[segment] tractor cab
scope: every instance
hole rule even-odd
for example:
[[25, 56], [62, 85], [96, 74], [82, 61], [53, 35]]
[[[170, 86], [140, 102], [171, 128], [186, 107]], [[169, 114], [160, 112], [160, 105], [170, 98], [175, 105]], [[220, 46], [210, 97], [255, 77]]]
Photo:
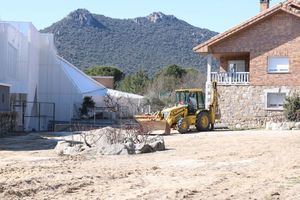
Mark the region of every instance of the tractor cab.
[[205, 102], [203, 92], [201, 89], [182, 89], [174, 91], [176, 92], [176, 104], [179, 105], [187, 105], [189, 115], [193, 115], [199, 110], [205, 109]]

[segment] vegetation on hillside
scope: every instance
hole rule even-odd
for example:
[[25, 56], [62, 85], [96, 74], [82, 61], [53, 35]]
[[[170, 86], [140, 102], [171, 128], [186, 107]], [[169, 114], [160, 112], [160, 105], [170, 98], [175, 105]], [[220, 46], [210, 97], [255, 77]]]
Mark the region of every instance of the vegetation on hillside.
[[126, 74], [134, 73], [144, 66], [143, 71], [151, 77], [159, 71], [162, 67], [175, 63], [181, 66], [193, 66], [204, 73], [206, 69], [206, 61], [204, 57], [200, 56], [192, 51], [193, 47], [217, 34], [217, 33], [209, 30], [195, 27], [171, 15], [165, 15], [162, 13], [154, 13], [146, 17], [141, 17], [133, 19], [114, 19], [100, 15], [92, 14], [88, 11], [84, 9], [78, 9], [70, 14], [66, 17], [41, 31], [43, 32], [53, 33], [58, 53], [80, 69], [85, 69], [92, 66], [115, 66], [122, 70]]

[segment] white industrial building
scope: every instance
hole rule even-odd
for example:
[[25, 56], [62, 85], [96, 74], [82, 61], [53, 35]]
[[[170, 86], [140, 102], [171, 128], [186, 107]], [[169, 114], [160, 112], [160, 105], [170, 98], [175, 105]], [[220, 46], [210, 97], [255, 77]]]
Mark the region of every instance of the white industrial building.
[[[18, 112], [18, 125], [22, 126], [24, 130], [46, 130], [50, 120], [68, 122], [75, 116], [78, 109], [77, 105], [81, 104], [83, 97], [88, 96], [92, 96], [95, 101], [97, 106], [105, 106], [103, 100], [106, 95], [116, 98], [122, 97], [121, 102], [128, 107], [128, 112], [135, 112], [136, 106], [140, 104], [143, 97], [138, 95], [131, 94], [108, 89], [88, 76], [64, 59], [58, 56], [54, 43], [53, 35], [40, 33], [31, 23], [23, 22], [0, 22], [0, 82], [2, 87], [7, 87], [10, 89], [2, 91], [9, 91], [10, 103], [12, 109]], [[1, 95], [5, 97], [8, 95]]]

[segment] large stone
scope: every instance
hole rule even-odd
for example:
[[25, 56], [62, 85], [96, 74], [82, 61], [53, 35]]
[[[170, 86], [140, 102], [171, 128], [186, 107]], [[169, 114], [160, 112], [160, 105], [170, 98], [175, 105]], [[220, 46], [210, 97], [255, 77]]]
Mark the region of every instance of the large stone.
[[237, 129], [241, 129], [242, 128], [241, 124], [236, 124], [235, 128]]
[[135, 154], [135, 146], [133, 142], [131, 141], [127, 141], [125, 144], [125, 146], [128, 152], [128, 154]]
[[278, 129], [283, 130], [290, 130], [290, 127], [288, 123], [287, 122], [283, 122], [285, 123], [282, 123], [280, 128]]
[[136, 153], [149, 153], [157, 151], [161, 151], [165, 150], [165, 145], [164, 140], [162, 136], [156, 136], [154, 137], [148, 137], [145, 141], [144, 143], [137, 144], [135, 145], [135, 149]]
[[296, 130], [300, 130], [300, 122], [296, 122], [295, 124], [295, 128]]
[[147, 153], [165, 150], [165, 145], [163, 136], [138, 136], [127, 134], [123, 131], [119, 129], [114, 129], [110, 127], [106, 128], [83, 132], [80, 133], [69, 138], [68, 137], [69, 141], [60, 141], [55, 148], [55, 152], [59, 155], [75, 155], [80, 154], [91, 155], [95, 155], [99, 154], [104, 155], [115, 155], [126, 154]]
[[291, 129], [295, 128], [295, 122], [284, 122], [282, 126], [282, 130], [293, 130]]
[[143, 143], [139, 143], [141, 144], [136, 144], [135, 147], [135, 151], [137, 154], [146, 153], [151, 153], [155, 151], [149, 144]]
[[76, 142], [78, 143], [73, 143], [69, 141], [59, 141], [56, 146], [54, 150], [58, 155], [76, 155], [84, 151], [85, 150], [85, 146], [83, 144]]
[[122, 134], [120, 129], [116, 129], [111, 127], [105, 127], [105, 128], [89, 131], [82, 132], [81, 134], [83, 138], [87, 145], [91, 146], [91, 147], [95, 146], [95, 147], [108, 145], [109, 144], [120, 143], [125, 140], [123, 139], [125, 138], [124, 134]]
[[280, 121], [280, 123], [272, 122], [266, 122], [266, 129], [269, 130], [290, 130], [295, 129], [295, 122], [285, 122], [281, 123]]
[[164, 138], [161, 136], [153, 136], [155, 137], [150, 137], [145, 141], [156, 151], [161, 151], [165, 150], [165, 145]]
[[274, 122], [270, 125], [272, 126], [272, 130], [280, 130], [281, 126], [282, 123], [276, 123]]
[[54, 150], [56, 154], [60, 155], [64, 155], [64, 152], [66, 148], [70, 147], [70, 143], [69, 143], [65, 141], [59, 141], [56, 146]]
[[266, 130], [272, 130], [272, 123], [274, 122], [266, 122]]
[[165, 146], [164, 142], [158, 141], [148, 144], [155, 150], [153, 151], [161, 151], [165, 150]]
[[65, 149], [64, 154], [67, 155], [76, 155], [82, 153], [85, 149], [84, 145], [80, 144], [75, 144], [77, 145], [71, 146]]
[[121, 155], [128, 154], [128, 152], [124, 144], [111, 144], [109, 145], [99, 146], [97, 153], [101, 154], [102, 155]]

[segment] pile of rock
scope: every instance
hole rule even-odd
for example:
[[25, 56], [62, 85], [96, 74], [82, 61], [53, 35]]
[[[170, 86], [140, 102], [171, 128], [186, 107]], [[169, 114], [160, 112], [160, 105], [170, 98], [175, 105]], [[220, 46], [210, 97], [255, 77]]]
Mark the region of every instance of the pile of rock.
[[80, 154], [101, 155], [116, 155], [148, 153], [152, 152], [165, 150], [165, 145], [163, 136], [157, 136], [139, 135], [122, 131], [121, 129], [117, 129], [109, 127], [105, 128], [91, 131], [82, 132], [71, 138], [67, 138], [66, 140], [58, 142], [57, 146], [55, 148], [55, 152], [59, 155], [76, 155]]
[[300, 130], [300, 122], [267, 122], [266, 125], [266, 129], [269, 130]]

